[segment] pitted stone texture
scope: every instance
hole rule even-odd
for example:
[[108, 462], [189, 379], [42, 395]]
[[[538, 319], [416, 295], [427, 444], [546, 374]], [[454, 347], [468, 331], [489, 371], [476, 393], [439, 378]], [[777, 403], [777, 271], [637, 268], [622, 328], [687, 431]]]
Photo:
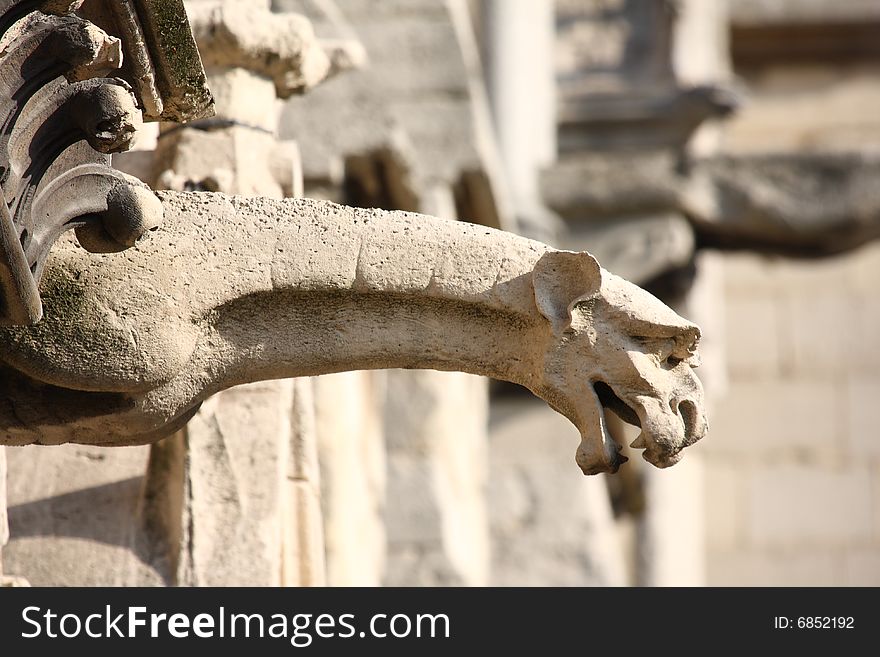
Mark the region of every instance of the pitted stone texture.
[[[76, 228], [81, 244], [91, 251], [108, 252], [126, 249], [161, 221], [161, 205], [141, 183], [109, 168], [110, 153], [127, 150], [142, 119], [138, 101], [127, 82], [110, 76], [122, 62], [118, 40], [75, 16], [56, 17], [34, 12], [25, 16], [4, 39], [0, 54], [0, 178], [2, 185], [3, 215], [0, 226], [0, 323], [7, 325], [36, 323], [42, 317], [42, 304], [38, 288], [49, 249], [62, 232]], [[25, 13], [35, 7], [26, 5], [19, 8]]]
[[[198, 402], [221, 389], [249, 381], [357, 369], [394, 367], [460, 370], [520, 382], [551, 403], [582, 431], [577, 460], [584, 472], [615, 471], [621, 461], [601, 419], [600, 400], [642, 426], [646, 458], [662, 468], [678, 461], [680, 450], [705, 434], [701, 386], [691, 370], [700, 331], [643, 290], [602, 270], [590, 254], [554, 251], [542, 244], [488, 228], [405, 213], [353, 209], [324, 202], [162, 192], [169, 223], [122, 256], [86, 256], [70, 240], [59, 245], [50, 261], [46, 294], [51, 310], [40, 325], [0, 332], [0, 354], [6, 366], [4, 392], [15, 411], [2, 409], [4, 444], [71, 441], [122, 444], [151, 442], [177, 429]], [[594, 394], [586, 381], [603, 381], [607, 386]], [[35, 396], [34, 380], [46, 383]]]
[[[183, 501], [173, 512], [182, 528], [176, 583], [186, 585], [312, 586], [324, 583], [323, 544], [311, 385], [308, 380], [262, 382], [219, 392], [190, 421], [181, 435], [186, 444], [181, 450], [184, 487]], [[277, 90], [286, 81], [269, 79], [262, 74], [297, 73], [295, 62], [279, 60], [297, 34], [283, 36], [280, 42], [271, 38], [285, 23], [268, 24], [269, 13], [241, 3], [210, 8], [197, 24], [198, 39], [214, 57], [208, 74], [217, 101], [218, 119], [241, 123], [209, 132], [181, 130], [165, 134], [157, 156], [158, 186], [180, 189], [192, 188], [280, 197], [283, 190], [273, 171], [280, 152], [274, 136]], [[241, 42], [237, 51], [228, 40], [241, 38], [240, 29], [254, 28], [254, 20], [264, 29], [260, 34], [266, 42]], [[253, 56], [261, 49], [278, 57], [254, 63]], [[249, 19], [231, 28], [228, 21], [241, 19], [244, 11]], [[261, 453], [256, 459], [251, 444]], [[294, 17], [300, 28], [304, 19]], [[277, 66], [271, 72], [264, 65]]]

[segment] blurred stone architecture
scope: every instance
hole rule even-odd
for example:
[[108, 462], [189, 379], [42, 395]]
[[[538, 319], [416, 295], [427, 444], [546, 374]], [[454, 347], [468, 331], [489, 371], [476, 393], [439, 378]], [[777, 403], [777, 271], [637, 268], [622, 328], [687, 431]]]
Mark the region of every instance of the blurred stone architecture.
[[[706, 490], [707, 583], [714, 585], [880, 586], [880, 436], [871, 412], [880, 389], [880, 352], [872, 343], [880, 328], [880, 247], [873, 243], [847, 254], [821, 260], [771, 258], [741, 253], [724, 257], [725, 348], [729, 366], [729, 384], [713, 415], [712, 438], [698, 449], [704, 454]], [[751, 0], [731, 3], [731, 51], [734, 70], [748, 92], [748, 101], [723, 131], [721, 149], [735, 157], [785, 152], [827, 164], [823, 198], [828, 205], [848, 201], [853, 209], [851, 220], [868, 229], [878, 221], [877, 207], [860, 209], [858, 202], [877, 190], [877, 164], [880, 158], [880, 5], [864, 1]], [[834, 163], [841, 161], [857, 162], [844, 177]], [[862, 174], [866, 177], [858, 190], [852, 183]]]
[[[867, 243], [876, 238], [880, 213], [876, 183], [880, 132], [874, 107], [880, 90], [877, 41], [880, 13], [872, 2], [757, 1], [753, 2], [557, 2], [559, 162], [543, 172], [543, 200], [568, 220], [568, 248], [590, 248], [603, 262], [673, 303], [684, 293], [682, 311], [703, 326], [708, 339], [701, 376], [716, 402], [711, 435], [676, 472], [642, 472], [634, 487], [622, 476], [611, 483], [619, 526], [632, 541], [630, 582], [643, 584], [782, 585], [876, 585], [880, 576], [877, 437], [865, 409], [878, 381], [870, 337], [878, 328], [872, 282], [876, 276], [877, 248]], [[720, 126], [710, 119], [730, 115]], [[521, 557], [518, 572], [530, 561]]]
[[[354, 372], [232, 389], [210, 400], [184, 432], [151, 448], [8, 448], [10, 539], [2, 554], [4, 570], [40, 585], [865, 585], [880, 585], [880, 437], [869, 416], [880, 389], [880, 353], [870, 340], [880, 327], [880, 247], [868, 243], [880, 234], [880, 115], [880, 6], [858, 0], [229, 0], [223, 30], [218, 28], [215, 0], [187, 1], [218, 108], [218, 118], [189, 128], [167, 126], [113, 163], [159, 188], [324, 198], [356, 206], [411, 210], [513, 230], [566, 249], [592, 251], [606, 268], [647, 288], [704, 328], [702, 377], [712, 401], [710, 435], [673, 469], [654, 470], [635, 457], [614, 476], [581, 477], [572, 459], [578, 432], [543, 404], [507, 387], [492, 387], [472, 375], [426, 371]], [[622, 444], [636, 434], [609, 416]]]

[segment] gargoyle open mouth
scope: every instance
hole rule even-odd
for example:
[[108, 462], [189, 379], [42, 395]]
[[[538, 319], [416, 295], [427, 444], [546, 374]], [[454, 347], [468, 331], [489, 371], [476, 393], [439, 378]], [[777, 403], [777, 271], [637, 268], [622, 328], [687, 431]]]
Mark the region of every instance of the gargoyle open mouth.
[[641, 427], [641, 423], [637, 413], [625, 402], [619, 397], [609, 385], [602, 381], [596, 381], [593, 385], [594, 390], [602, 406], [612, 411], [622, 420], [627, 423], [637, 427]]
[[690, 399], [673, 399], [667, 403], [654, 399], [652, 404], [643, 403], [643, 398], [631, 405], [614, 392], [611, 386], [601, 381], [596, 381], [592, 386], [602, 406], [614, 412], [620, 419], [642, 430], [636, 439], [630, 444], [631, 448], [644, 450], [643, 458], [657, 467], [667, 467], [681, 460], [681, 450], [699, 440], [706, 432], [706, 422], [697, 403]]

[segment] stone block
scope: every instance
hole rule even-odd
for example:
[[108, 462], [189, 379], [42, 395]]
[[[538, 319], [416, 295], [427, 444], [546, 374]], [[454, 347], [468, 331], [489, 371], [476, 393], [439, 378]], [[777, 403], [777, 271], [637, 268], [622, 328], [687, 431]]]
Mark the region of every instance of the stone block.
[[859, 324], [859, 310], [854, 297], [845, 294], [840, 290], [816, 292], [807, 287], [797, 286], [796, 292], [782, 303], [778, 299], [775, 305], [781, 312], [782, 367], [794, 376], [822, 379], [846, 373], [851, 360], [848, 354], [864, 352], [864, 343], [858, 343], [858, 334], [851, 329]]
[[725, 353], [731, 376], [741, 381], [763, 378], [768, 379], [780, 373], [780, 332], [778, 304], [768, 295], [755, 294], [751, 296], [732, 295], [728, 298], [725, 310], [726, 325], [724, 330], [726, 341]]
[[829, 381], [754, 381], [747, 385], [732, 385], [726, 396], [718, 401], [716, 410], [712, 413], [710, 437], [701, 448], [710, 453], [736, 454], [741, 457], [761, 460], [772, 454], [794, 449], [807, 449], [825, 452], [838, 450], [843, 431], [839, 421], [843, 413], [843, 392], [835, 382]]
[[880, 333], [880, 300], [875, 292], [871, 293], [867, 292], [859, 296], [857, 301], [859, 309], [858, 313], [853, 319], [852, 324], [846, 328], [852, 335], [851, 342], [855, 348], [851, 349], [848, 360], [849, 372], [875, 377], [880, 370], [880, 348], [874, 347], [876, 338]]
[[320, 494], [309, 482], [298, 480], [288, 480], [285, 501], [288, 516], [282, 524], [282, 531], [284, 532], [281, 580], [285, 586], [302, 587], [326, 586], [324, 547], [324, 541]]
[[[486, 505], [487, 447], [486, 440], [487, 388], [485, 379], [454, 372], [396, 370], [388, 373], [388, 392], [385, 414], [386, 437], [388, 449], [388, 485], [385, 514], [388, 540], [387, 569], [384, 584], [389, 585], [431, 581], [436, 576], [435, 584], [483, 585], [488, 581], [489, 543]], [[424, 563], [425, 571], [415, 574], [419, 560]], [[414, 580], [402, 579], [404, 572]]]
[[880, 458], [880, 434], [875, 413], [876, 405], [880, 399], [880, 378], [876, 377], [860, 376], [848, 379], [846, 391], [846, 412], [845, 421], [847, 429], [848, 439], [847, 445], [855, 459], [871, 458], [875, 459]]
[[36, 586], [155, 586], [170, 583], [172, 575], [167, 564], [144, 534], [140, 522], [140, 498], [149, 447], [100, 448], [75, 445], [7, 448], [10, 541], [3, 550], [4, 571], [24, 577]]
[[844, 558], [845, 572], [845, 580], [843, 584], [847, 586], [880, 587], [880, 545], [872, 548], [860, 548], [848, 550]]
[[812, 465], [777, 465], [755, 468], [747, 482], [748, 539], [751, 544], [761, 546], [800, 548], [808, 545], [830, 547], [842, 546], [854, 541], [870, 540], [874, 534], [871, 492], [871, 480], [868, 469], [860, 466], [845, 468], [831, 468]]
[[691, 453], [672, 470], [647, 469], [643, 474], [645, 485], [646, 507], [641, 520], [642, 535], [639, 546], [642, 567], [638, 584], [646, 586], [702, 586], [705, 582], [706, 530], [704, 523], [705, 518], [703, 461], [698, 454]]
[[606, 484], [601, 477], [572, 477], [575, 450], [579, 439], [577, 432], [561, 416], [532, 398], [498, 400], [492, 404], [489, 495], [492, 550], [492, 586], [583, 586], [622, 585], [626, 583], [623, 553], [618, 542]]
[[706, 459], [704, 485], [705, 497], [705, 522], [707, 547], [714, 551], [728, 550], [744, 542], [744, 517], [742, 481], [745, 473], [743, 468], [728, 464], [716, 459]]
[[737, 587], [748, 586], [764, 587], [841, 586], [844, 582], [843, 568], [836, 554], [831, 551], [785, 552], [757, 551], [713, 551], [708, 555], [708, 585]]
[[183, 519], [184, 535], [182, 541], [177, 584], [187, 586], [235, 585], [276, 586], [282, 583], [282, 558], [283, 496], [288, 493], [284, 483], [287, 472], [291, 433], [292, 385], [290, 381], [273, 381], [232, 388], [208, 399], [187, 426], [187, 449]]

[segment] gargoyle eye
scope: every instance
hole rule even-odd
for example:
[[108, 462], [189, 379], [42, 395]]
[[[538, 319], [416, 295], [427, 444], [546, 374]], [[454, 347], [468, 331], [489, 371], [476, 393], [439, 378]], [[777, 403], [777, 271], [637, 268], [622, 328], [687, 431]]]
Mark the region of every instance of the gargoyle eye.
[[687, 358], [687, 354], [680, 353], [676, 340], [669, 338], [641, 336], [631, 336], [633, 342], [639, 345], [641, 351], [645, 353], [654, 355], [657, 359], [659, 363], [662, 363], [669, 367], [674, 367]]

